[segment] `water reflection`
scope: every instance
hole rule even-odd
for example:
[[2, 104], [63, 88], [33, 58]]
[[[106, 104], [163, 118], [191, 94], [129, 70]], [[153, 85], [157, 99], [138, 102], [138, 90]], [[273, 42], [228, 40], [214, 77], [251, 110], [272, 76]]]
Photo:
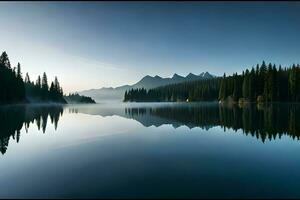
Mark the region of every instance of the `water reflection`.
[[[300, 149], [299, 143], [281, 135], [286, 135], [299, 140], [300, 120], [299, 105], [276, 104], [259, 107], [252, 105], [248, 107], [229, 106], [221, 106], [216, 103], [203, 103], [143, 104], [126, 104], [68, 105], [63, 107], [37, 106], [0, 107], [0, 149], [3, 154], [0, 169], [0, 196], [5, 198], [70, 198], [74, 197], [91, 198], [183, 198], [279, 198], [296, 198], [300, 196], [299, 189], [300, 176], [299, 172], [300, 158], [298, 153]], [[190, 130], [186, 127], [174, 130], [170, 125], [176, 128], [180, 126], [199, 127], [207, 131], [196, 129]], [[276, 142], [262, 142], [276, 138]], [[52, 135], [55, 126], [58, 134]], [[15, 144], [20, 140], [20, 133], [22, 143]], [[35, 134], [39, 128], [39, 136]], [[169, 125], [156, 128], [165, 124]], [[8, 144], [10, 149], [6, 151]], [[244, 136], [243, 132], [249, 136]]]
[[2, 154], [5, 154], [6, 152], [11, 138], [18, 143], [20, 139], [20, 132], [24, 125], [24, 127], [27, 133], [30, 125], [35, 123], [38, 129], [45, 133], [47, 125], [48, 119], [48, 115], [50, 118], [51, 124], [54, 124], [54, 128], [57, 129], [58, 122], [63, 113], [63, 107], [59, 106], [29, 106], [22, 105], [18, 106], [6, 106], [0, 107], [0, 150]]
[[[299, 140], [300, 136], [300, 106], [296, 104], [273, 104], [261, 106], [251, 105], [242, 107], [236, 106], [225, 106], [214, 104], [198, 104], [193, 106], [189, 105], [185, 106], [169, 106], [153, 108], [145, 108], [141, 107], [137, 108], [125, 108], [125, 115], [140, 122], [145, 126], [152, 126], [150, 125], [159, 126], [165, 124], [171, 124], [176, 128], [182, 125], [186, 125], [190, 128], [199, 127], [207, 130], [212, 127], [217, 126], [221, 126], [226, 132], [226, 129], [230, 128], [236, 131], [241, 128], [244, 134], [255, 137], [263, 142], [282, 137], [283, 134]], [[145, 116], [158, 116], [155, 119]]]
[[266, 105], [262, 105], [250, 104], [251, 105], [241, 107], [236, 105], [220, 105], [217, 103], [171, 103], [169, 104], [126, 104], [122, 107], [114, 107], [108, 108], [104, 107], [94, 108], [87, 107], [70, 108], [68, 112], [77, 113], [84, 113], [93, 115], [110, 116], [115, 115], [136, 120], [146, 127], [153, 126], [158, 127], [162, 125], [170, 124], [175, 128], [185, 125], [190, 128], [198, 127], [207, 130], [213, 127], [218, 126], [222, 127], [226, 133], [228, 128], [234, 131], [241, 130], [245, 135], [249, 135], [255, 137], [264, 143], [267, 140], [279, 139], [284, 135], [290, 136], [291, 138], [299, 140], [300, 138], [300, 104], [295, 104], [275, 103]]
[[175, 128], [185, 125], [190, 128], [199, 127], [206, 130], [216, 126], [221, 126], [224, 130], [231, 129], [235, 131], [240, 130], [245, 134], [256, 138], [261, 141], [280, 139], [284, 134], [294, 139], [300, 140], [300, 105], [294, 104], [273, 104], [261, 106], [251, 105], [243, 107], [235, 106], [223, 106], [216, 103], [200, 103], [178, 104], [121, 104], [117, 107], [94, 105], [68, 106], [64, 107], [56, 105], [50, 106], [8, 106], [0, 107], [0, 150], [3, 155], [6, 152], [11, 138], [18, 143], [20, 139], [20, 134], [22, 127], [27, 132], [30, 125], [35, 124], [42, 133], [46, 132], [47, 123], [49, 118], [56, 131], [58, 122], [65, 109], [71, 114], [82, 113], [92, 115], [111, 116], [115, 115], [136, 120], [146, 127], [153, 126], [158, 127], [165, 124], [170, 124]]

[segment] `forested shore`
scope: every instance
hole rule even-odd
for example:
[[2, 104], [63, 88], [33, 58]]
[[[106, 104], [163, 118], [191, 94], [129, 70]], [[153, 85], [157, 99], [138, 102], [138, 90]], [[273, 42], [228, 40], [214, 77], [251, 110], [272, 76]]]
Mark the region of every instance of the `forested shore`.
[[90, 104], [94, 104], [96, 103], [95, 100], [90, 97], [84, 96], [85, 95], [80, 95], [77, 93], [70, 93], [69, 95], [65, 96], [64, 97], [67, 102], [70, 103], [82, 104], [85, 103]]
[[124, 93], [124, 102], [158, 102], [171, 101], [169, 102], [186, 101], [190, 102], [197, 101], [209, 101], [232, 102], [238, 102], [242, 103], [249, 102], [256, 102], [260, 103], [269, 102], [300, 102], [300, 65], [298, 64], [283, 68], [281, 65], [277, 66], [274, 64], [269, 63], [268, 65], [263, 61], [261, 65], [258, 64], [250, 69], [243, 70], [242, 74], [233, 73], [235, 74], [228, 76], [224, 73], [223, 77], [218, 77], [206, 80], [202, 80], [169, 85], [147, 90], [143, 88], [129, 90]]
[[16, 67], [12, 67], [8, 55], [4, 50], [0, 57], [0, 104], [28, 103], [61, 103], [65, 104], [66, 102], [63, 96], [63, 90], [58, 81], [57, 77], [55, 77], [55, 80], [51, 82], [50, 87], [49, 87], [46, 73], [43, 73], [42, 77], [38, 76], [36, 82], [30, 80], [28, 73], [26, 73], [24, 81], [20, 63], [18, 63]]

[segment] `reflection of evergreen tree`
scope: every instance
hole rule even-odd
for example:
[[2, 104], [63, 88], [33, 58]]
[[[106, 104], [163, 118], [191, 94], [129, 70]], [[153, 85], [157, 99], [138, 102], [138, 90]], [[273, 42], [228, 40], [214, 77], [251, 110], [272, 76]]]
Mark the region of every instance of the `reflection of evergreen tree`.
[[295, 135], [300, 134], [300, 118], [299, 116], [300, 110], [299, 106], [293, 105], [290, 108], [289, 106], [289, 110], [288, 114], [289, 112], [288, 131], [292, 133], [294, 134], [292, 135]]
[[7, 150], [7, 147], [9, 143], [9, 137], [3, 137], [5, 138], [0, 138], [0, 150], [2, 154], [5, 154]]
[[29, 125], [35, 121], [39, 130], [42, 122], [43, 133], [45, 132], [47, 123], [46, 120], [48, 116], [52, 117], [53, 121], [51, 122], [56, 129], [59, 118], [62, 114], [63, 108], [59, 106], [38, 106], [40, 107], [32, 106], [5, 106], [0, 108], [0, 150], [3, 155], [6, 151], [11, 137], [18, 143], [20, 139], [21, 135], [21, 130], [23, 126], [27, 132]]
[[76, 108], [69, 108], [69, 113], [76, 113], [77, 114], [78, 113], [78, 109]]
[[47, 124], [48, 114], [48, 113], [42, 112], [42, 128], [44, 134], [45, 132]]
[[163, 119], [166, 119], [165, 123], [173, 123], [173, 126], [177, 126], [178, 123], [190, 127], [199, 127], [204, 129], [215, 126], [220, 126], [225, 130], [230, 128], [236, 131], [240, 128], [245, 135], [250, 135], [264, 142], [267, 140], [273, 140], [277, 138], [281, 138], [283, 135], [287, 135], [295, 139], [300, 139], [300, 105], [292, 104], [267, 104], [263, 106], [257, 106], [253, 104], [241, 107], [235, 106], [213, 104], [211, 105], [202, 104], [195, 106], [169, 106], [153, 108], [125, 108], [125, 114], [130, 117], [139, 120], [136, 116], [143, 115], [151, 115], [160, 117], [161, 124], [164, 124]]
[[41, 124], [41, 117], [37, 117], [36, 122], [38, 129], [39, 130], [40, 130]]

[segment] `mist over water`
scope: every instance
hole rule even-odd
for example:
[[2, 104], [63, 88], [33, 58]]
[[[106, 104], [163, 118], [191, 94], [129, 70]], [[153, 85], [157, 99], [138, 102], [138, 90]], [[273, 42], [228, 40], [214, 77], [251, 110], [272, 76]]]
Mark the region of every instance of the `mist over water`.
[[36, 105], [0, 106], [0, 176], [0, 197], [20, 197], [24, 198], [35, 197], [45, 197], [120, 198], [179, 197], [183, 198], [220, 197], [262, 197], [300, 197], [300, 193], [298, 189], [300, 177], [299, 171], [300, 161], [299, 153], [300, 147], [300, 104], [273, 104], [261, 106], [253, 105], [245, 107], [231, 106], [222, 106], [216, 103], [104, 103], [92, 105]]

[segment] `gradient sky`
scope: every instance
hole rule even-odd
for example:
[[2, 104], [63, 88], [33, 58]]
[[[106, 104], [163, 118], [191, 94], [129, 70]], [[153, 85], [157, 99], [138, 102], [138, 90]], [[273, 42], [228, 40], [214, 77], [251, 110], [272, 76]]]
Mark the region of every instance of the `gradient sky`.
[[51, 81], [57, 75], [66, 93], [86, 89], [133, 84], [146, 75], [159, 75], [163, 77], [169, 77], [176, 73], [185, 76], [190, 72], [198, 74], [206, 70], [216, 75], [227, 73], [240, 72], [247, 67], [251, 67], [263, 60], [285, 66], [300, 62], [300, 2], [150, 2], [0, 2], [0, 51], [7, 51], [13, 65], [21, 63], [23, 73], [29, 72], [31, 78], [35, 80], [38, 75], [46, 71]]

